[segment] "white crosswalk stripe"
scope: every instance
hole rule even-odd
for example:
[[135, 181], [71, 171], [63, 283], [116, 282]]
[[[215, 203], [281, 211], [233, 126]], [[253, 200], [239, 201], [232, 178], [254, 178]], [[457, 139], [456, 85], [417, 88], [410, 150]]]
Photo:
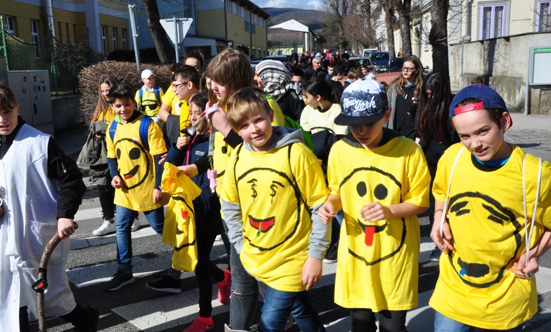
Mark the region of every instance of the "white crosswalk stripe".
[[[133, 326], [141, 331], [163, 331], [185, 326], [197, 318], [199, 311], [199, 295], [198, 288], [184, 290], [181, 294], [168, 295], [112, 307], [111, 311]], [[108, 281], [117, 268], [116, 253], [113, 253], [111, 261], [84, 266], [71, 267], [67, 272], [69, 280], [78, 289], [86, 289]], [[147, 276], [167, 269], [171, 262], [172, 252], [168, 246], [166, 251], [155, 251], [153, 255], [135, 256], [132, 261], [134, 277], [138, 278]], [[419, 306], [407, 313], [408, 332], [431, 332], [434, 312], [428, 305], [433, 289], [419, 294]], [[71, 245], [72, 254], [77, 254], [96, 249], [114, 243], [116, 239], [115, 234], [100, 237], [96, 237], [91, 236], [72, 240]], [[323, 277], [317, 284], [312, 292], [321, 291], [333, 285], [335, 281], [336, 264], [323, 264]], [[350, 331], [350, 318], [342, 315], [330, 322], [324, 322], [327, 332], [345, 332]], [[538, 294], [543, 294], [551, 291], [551, 269], [541, 268], [537, 275]], [[431, 252], [435, 246], [429, 237], [422, 237], [419, 264], [427, 263]], [[217, 298], [218, 285], [213, 285], [212, 312], [213, 317], [222, 314], [227, 314], [229, 310], [229, 305], [221, 305]], [[75, 220], [85, 220], [100, 219], [99, 208], [88, 208], [80, 211]], [[160, 243], [161, 239], [150, 227], [144, 227], [131, 235], [134, 240], [156, 237]], [[215, 261], [225, 258], [226, 254], [222, 241], [216, 240], [210, 258]], [[532, 320], [526, 323], [537, 327], [537, 321], [549, 320], [551, 316], [551, 310], [542, 310]], [[217, 325], [214, 331], [222, 331], [222, 327]], [[332, 303], [332, 298], [327, 298], [327, 302]]]

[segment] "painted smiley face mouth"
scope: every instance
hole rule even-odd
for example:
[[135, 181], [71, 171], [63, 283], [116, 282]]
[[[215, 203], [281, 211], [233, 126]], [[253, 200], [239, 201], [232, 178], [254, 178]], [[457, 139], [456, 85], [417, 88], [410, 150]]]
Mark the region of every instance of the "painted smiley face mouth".
[[461, 258], [458, 258], [457, 264], [461, 267], [459, 274], [464, 277], [465, 276], [476, 278], [480, 278], [485, 276], [489, 274], [490, 273], [490, 269], [488, 265], [484, 264], [474, 263], [467, 263], [461, 260]]
[[360, 226], [363, 230], [365, 234], [365, 242], [366, 246], [372, 246], [375, 233], [377, 233], [381, 232], [385, 230], [387, 226], [387, 223], [386, 223], [382, 225], [375, 225], [373, 226], [362, 223], [358, 218], [357, 220]]
[[138, 172], [139, 166], [140, 165], [136, 165], [131, 171], [124, 175], [124, 179], [128, 179], [133, 177]]
[[254, 218], [251, 216], [249, 216], [249, 222], [252, 227], [258, 230], [258, 232], [255, 236], [259, 236], [263, 233], [267, 232], [274, 226], [275, 222], [275, 217], [272, 217], [264, 219], [258, 219]]

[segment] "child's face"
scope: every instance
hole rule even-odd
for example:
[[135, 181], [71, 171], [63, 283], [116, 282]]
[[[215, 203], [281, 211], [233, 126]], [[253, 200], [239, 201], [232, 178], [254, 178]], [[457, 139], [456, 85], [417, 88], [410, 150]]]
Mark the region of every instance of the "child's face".
[[[194, 103], [190, 103], [189, 113], [189, 117], [191, 125], [194, 125], [198, 120], [203, 111], [203, 109], [198, 106], [198, 105]], [[207, 121], [203, 120], [202, 124], [197, 128], [197, 132], [201, 133], [205, 131], [208, 125]]]
[[504, 141], [504, 133], [512, 124], [510, 116], [508, 112], [504, 112], [501, 120], [502, 124], [501, 129], [492, 120], [488, 111], [481, 109], [456, 115], [452, 119], [453, 124], [460, 138], [463, 145], [476, 157], [481, 161], [497, 160], [506, 158], [510, 155], [511, 149], [509, 145]]
[[116, 115], [118, 115], [123, 122], [124, 124], [131, 117], [136, 106], [135, 100], [130, 98], [120, 98], [122, 99], [116, 98], [118, 99], [115, 99], [111, 106], [111, 107], [114, 111]]
[[255, 73], [254, 80], [257, 84], [258, 88], [263, 89], [264, 87], [263, 83], [259, 76], [258, 72], [255, 68]]
[[201, 70], [199, 61], [197, 59], [193, 58], [189, 58], [185, 60], [185, 65], [188, 65], [195, 68], [199, 74], [201, 74]]
[[18, 104], [11, 110], [4, 109], [0, 105], [0, 135], [5, 136], [11, 134], [13, 130], [17, 127], [18, 123], [18, 119], [19, 113], [18, 109], [19, 105]]
[[108, 95], [110, 88], [111, 88], [109, 84], [103, 83], [100, 86], [100, 91], [105, 100], [108, 101], [107, 95]]
[[303, 90], [303, 92], [305, 99], [307, 103], [310, 107], [315, 108], [319, 106], [319, 102], [317, 98], [311, 94]]
[[183, 82], [179, 80], [177, 80], [172, 82], [173, 90], [173, 91], [177, 96], [179, 101], [180, 100], [188, 100], [190, 96], [190, 93], [189, 82]]
[[402, 71], [402, 75], [405, 79], [410, 80], [412, 80], [416, 78], [419, 73], [419, 69], [416, 69], [415, 65], [412, 61], [407, 61], [403, 63]]
[[273, 110], [270, 110], [269, 115], [264, 109], [260, 109], [253, 112], [249, 118], [242, 124], [238, 131], [239, 136], [253, 148], [253, 150], [257, 152], [262, 151], [266, 148], [267, 144], [272, 136], [272, 127], [271, 123], [273, 120]]
[[148, 89], [154, 88], [153, 87], [155, 83], [155, 77], [156, 76], [152, 75], [148, 78], [145, 78], [141, 80]]
[[359, 125], [349, 126], [350, 130], [353, 135], [365, 149], [373, 149], [379, 146], [383, 133], [383, 123], [388, 121], [391, 113], [391, 109], [386, 111], [384, 118], [374, 123], [367, 125]]
[[215, 94], [218, 100], [221, 101], [225, 99], [227, 91], [226, 86], [218, 83], [213, 80], [211, 80], [211, 83], [210, 88]]
[[328, 72], [329, 73], [327, 74], [332, 76], [334, 71], [334, 68], [332, 67], [328, 67], [328, 71], [327, 69]]
[[362, 75], [363, 76], [367, 75], [368, 72], [366, 68], [365, 67], [361, 67], [361, 71]]

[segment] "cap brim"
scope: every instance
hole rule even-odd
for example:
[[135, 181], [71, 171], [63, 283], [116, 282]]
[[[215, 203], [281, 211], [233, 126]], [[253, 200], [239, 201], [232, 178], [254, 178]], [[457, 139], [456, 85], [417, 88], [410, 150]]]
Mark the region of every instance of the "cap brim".
[[369, 116], [354, 117], [345, 115], [340, 113], [334, 120], [335, 124], [340, 125], [348, 126], [355, 125], [367, 125], [372, 124], [384, 118], [386, 112], [380, 112], [382, 113]]

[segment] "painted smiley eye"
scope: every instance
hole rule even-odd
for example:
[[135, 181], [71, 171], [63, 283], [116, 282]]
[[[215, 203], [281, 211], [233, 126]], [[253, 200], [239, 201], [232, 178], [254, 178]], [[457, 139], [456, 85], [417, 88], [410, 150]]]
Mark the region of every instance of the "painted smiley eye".
[[132, 148], [129, 153], [129, 155], [130, 159], [134, 160], [139, 158], [141, 153], [139, 149], [140, 148]]
[[388, 189], [382, 184], [378, 184], [380, 185], [377, 185], [374, 191], [374, 193], [375, 197], [379, 200], [381, 200], [385, 199], [388, 195]]
[[117, 149], [116, 151], [117, 155], [117, 159], [120, 159], [121, 153], [120, 149]]
[[362, 181], [358, 183], [356, 188], [357, 190], [358, 195], [361, 197], [365, 196], [365, 195], [367, 192], [366, 183]]

